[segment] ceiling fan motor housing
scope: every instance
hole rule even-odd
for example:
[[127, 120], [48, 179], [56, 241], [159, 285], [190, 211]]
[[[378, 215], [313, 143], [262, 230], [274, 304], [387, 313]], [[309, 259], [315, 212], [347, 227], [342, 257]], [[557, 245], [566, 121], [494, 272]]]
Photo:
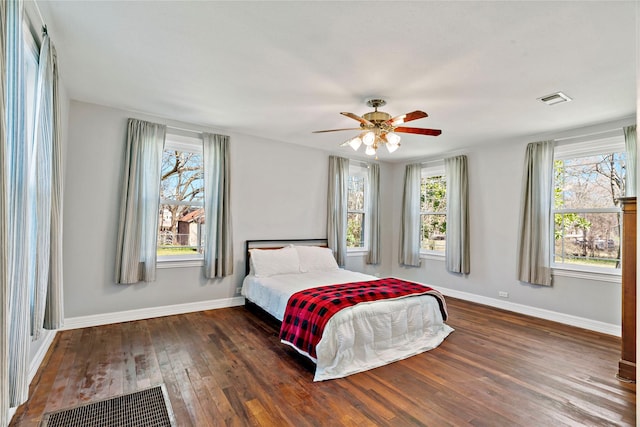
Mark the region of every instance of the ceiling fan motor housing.
[[[374, 108], [374, 111], [367, 113], [365, 113], [362, 117], [375, 125], [379, 130], [383, 123], [392, 118], [390, 114], [382, 111], [378, 111], [378, 107], [386, 105], [386, 101], [381, 98], [371, 98], [366, 101], [367, 105]], [[389, 131], [392, 129], [381, 129], [384, 131]]]
[[376, 124], [384, 122], [390, 119], [391, 115], [388, 113], [380, 111], [372, 111], [374, 112], [364, 113], [363, 118], [371, 122]]

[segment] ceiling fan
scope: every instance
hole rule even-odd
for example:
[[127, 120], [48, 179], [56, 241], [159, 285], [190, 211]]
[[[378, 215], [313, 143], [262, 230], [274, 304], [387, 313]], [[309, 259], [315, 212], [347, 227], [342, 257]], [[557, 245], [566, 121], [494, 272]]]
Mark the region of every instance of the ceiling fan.
[[374, 108], [374, 111], [365, 114], [361, 117], [355, 114], [347, 112], [339, 113], [360, 122], [360, 127], [356, 128], [347, 128], [315, 131], [312, 133], [319, 133], [352, 130], [361, 130], [360, 134], [343, 142], [340, 146], [350, 146], [356, 151], [363, 143], [366, 147], [365, 153], [368, 155], [376, 155], [378, 148], [384, 144], [390, 153], [394, 152], [399, 147], [401, 137], [396, 133], [408, 133], [432, 136], [437, 136], [441, 134], [441, 130], [399, 126], [407, 122], [427, 117], [427, 113], [418, 110], [394, 117], [387, 113], [382, 111], [378, 111], [378, 107], [386, 105], [385, 99], [374, 98], [366, 101], [367, 105]]

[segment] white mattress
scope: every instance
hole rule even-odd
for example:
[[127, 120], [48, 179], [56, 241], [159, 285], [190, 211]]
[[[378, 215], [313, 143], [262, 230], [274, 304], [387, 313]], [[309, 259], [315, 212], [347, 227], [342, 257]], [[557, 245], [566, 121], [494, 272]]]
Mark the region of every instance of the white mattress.
[[[330, 319], [326, 326], [322, 337], [316, 348], [317, 359], [303, 353], [316, 363], [315, 381], [339, 378], [377, 367], [412, 356], [437, 347], [454, 329], [444, 323], [437, 300], [433, 296], [423, 295], [405, 298], [363, 303], [342, 310]], [[312, 287], [377, 279], [377, 277], [341, 269], [333, 271], [280, 275], [262, 278], [250, 275], [245, 278], [242, 289], [244, 296], [279, 320], [283, 319], [288, 299], [295, 292]]]

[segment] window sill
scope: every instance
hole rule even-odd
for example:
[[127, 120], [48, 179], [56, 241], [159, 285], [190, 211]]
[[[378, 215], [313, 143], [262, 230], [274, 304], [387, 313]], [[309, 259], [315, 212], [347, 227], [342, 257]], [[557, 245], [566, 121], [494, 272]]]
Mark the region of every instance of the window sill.
[[346, 256], [348, 257], [363, 256], [367, 255], [368, 251], [368, 249], [362, 248], [359, 248], [355, 249], [348, 249], [347, 252]]
[[565, 277], [599, 281], [615, 283], [621, 283], [621, 273], [620, 269], [613, 271], [593, 270], [572, 268], [563, 266], [552, 266], [552, 276]]
[[160, 269], [171, 268], [199, 267], [204, 266], [204, 260], [201, 258], [174, 257], [164, 257], [161, 259], [159, 258], [157, 259], [156, 268]]
[[420, 254], [420, 259], [424, 259], [440, 261], [445, 261], [445, 253], [443, 252], [429, 251], [421, 251]]

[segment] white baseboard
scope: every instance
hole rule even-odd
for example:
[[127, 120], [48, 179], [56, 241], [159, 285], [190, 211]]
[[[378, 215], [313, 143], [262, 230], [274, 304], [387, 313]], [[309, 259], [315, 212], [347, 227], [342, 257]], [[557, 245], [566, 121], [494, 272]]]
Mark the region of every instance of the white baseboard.
[[[138, 320], [199, 311], [244, 305], [244, 297], [229, 298], [141, 309], [76, 317], [66, 318], [63, 330], [82, 328], [122, 322]], [[621, 336], [621, 325], [606, 323], [585, 318], [524, 305], [442, 287], [437, 287], [444, 295], [485, 305], [553, 321], [615, 336]], [[45, 354], [50, 342], [43, 350]], [[55, 335], [52, 333], [51, 342]]]
[[110, 324], [166, 316], [206, 310], [224, 308], [244, 305], [245, 300], [244, 297], [229, 298], [188, 303], [124, 311], [66, 318], [62, 330], [66, 330]]
[[[43, 330], [41, 339], [42, 343], [36, 353], [30, 361], [29, 367], [28, 378], [28, 382], [30, 385], [43, 361], [45, 356], [55, 337], [57, 332], [56, 330]], [[18, 408], [16, 407], [9, 408], [8, 417], [9, 422], [11, 421], [16, 412]]]
[[602, 322], [580, 317], [525, 305], [496, 299], [451, 289], [439, 287], [437, 288], [443, 295], [481, 304], [506, 310], [535, 317], [553, 321], [594, 331], [606, 334], [621, 337], [621, 326]]
[[52, 343], [57, 333], [57, 330], [43, 330], [41, 339], [42, 343], [33, 358], [30, 362], [30, 366], [28, 376], [28, 382], [31, 383], [44, 359], [48, 350]]

